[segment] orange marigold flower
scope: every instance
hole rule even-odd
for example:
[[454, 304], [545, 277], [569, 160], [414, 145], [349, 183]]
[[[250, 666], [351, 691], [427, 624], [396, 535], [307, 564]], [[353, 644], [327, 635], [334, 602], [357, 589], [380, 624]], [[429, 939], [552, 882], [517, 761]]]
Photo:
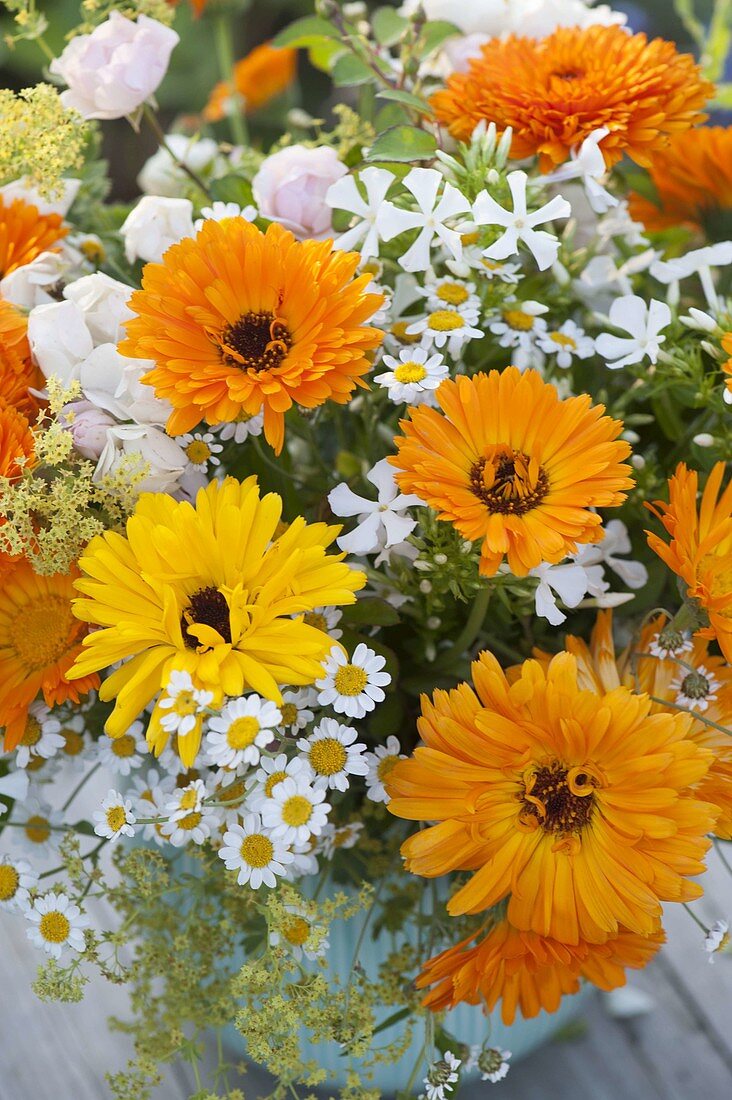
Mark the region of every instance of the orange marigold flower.
[[243, 100], [243, 110], [249, 115], [285, 91], [294, 82], [297, 65], [297, 50], [289, 48], [276, 48], [267, 43], [255, 47], [246, 57], [236, 63], [233, 70], [233, 80], [219, 83], [214, 87], [202, 116], [209, 122], [217, 121], [225, 117], [227, 100], [237, 93]]
[[145, 265], [141, 290], [133, 293], [128, 305], [138, 315], [126, 324], [127, 338], [118, 345], [122, 354], [154, 360], [158, 365], [143, 378], [174, 406], [167, 427], [172, 436], [188, 431], [204, 418], [210, 425], [233, 420], [242, 413], [253, 415], [264, 411], [264, 436], [279, 454], [284, 440], [284, 413], [295, 403], [311, 409], [329, 400], [345, 404], [371, 365], [366, 353], [380, 343], [382, 333], [366, 324], [382, 303], [382, 296], [365, 292], [371, 275], [354, 278], [360, 255], [334, 251], [330, 241], [298, 241], [280, 225], [272, 222], [264, 233], [242, 218], [206, 221], [198, 235], [169, 248], [160, 264]]
[[588, 394], [561, 400], [556, 389], [533, 370], [509, 369], [444, 381], [436, 393], [441, 412], [423, 405], [410, 410], [411, 420], [400, 422], [405, 437], [396, 439], [398, 454], [390, 460], [399, 470], [395, 478], [404, 492], [416, 494], [437, 511], [440, 519], [450, 521], [469, 540], [483, 539], [480, 569], [485, 575], [494, 575], [505, 556], [514, 575], [523, 576], [543, 561], [557, 563], [581, 544], [602, 540], [601, 517], [590, 508], [621, 505], [631, 484], [630, 467], [621, 463], [631, 449], [619, 438], [623, 424], [604, 415], [604, 405], [593, 406]]
[[528, 660], [510, 685], [493, 654], [483, 653], [471, 668], [476, 691], [467, 684], [423, 698], [418, 728], [424, 745], [394, 767], [387, 780], [390, 811], [400, 818], [435, 823], [411, 836], [401, 848], [409, 871], [430, 878], [460, 869], [474, 872], [446, 904], [449, 914], [479, 913], [506, 899], [506, 917], [514, 927], [569, 944], [604, 943], [624, 929], [647, 937], [656, 931], [663, 901], [684, 901], [701, 896], [702, 888], [688, 877], [702, 872], [715, 810], [692, 790], [707, 773], [713, 756], [688, 736], [692, 718], [684, 713], [651, 713], [651, 701], [622, 687], [601, 696], [578, 687], [577, 662], [569, 652], [557, 655], [545, 670], [538, 661]]
[[726, 464], [718, 462], [709, 475], [697, 510], [698, 474], [680, 463], [669, 481], [669, 504], [659, 501], [646, 505], [661, 521], [671, 539], [669, 544], [653, 532], [646, 532], [649, 546], [687, 586], [687, 598], [693, 601], [708, 618], [708, 624], [699, 629], [698, 634], [703, 637], [716, 639], [727, 661], [732, 663], [732, 481], [720, 492]]
[[495, 123], [500, 134], [511, 126], [513, 133], [511, 155], [518, 160], [538, 153], [544, 171], [567, 160], [571, 149], [600, 127], [610, 131], [601, 144], [607, 165], [617, 162], [625, 152], [639, 164], [648, 165], [656, 151], [666, 146], [670, 136], [687, 130], [707, 117], [700, 112], [715, 87], [703, 78], [692, 56], [679, 54], [673, 43], [658, 38], [649, 42], [645, 34], [628, 35], [621, 27], [594, 25], [587, 28], [560, 28], [541, 40], [514, 36], [489, 40], [467, 71], [451, 75], [445, 88], [430, 99], [437, 116], [455, 138], [468, 142], [475, 126], [483, 120]]
[[12, 405], [0, 397], [0, 478], [16, 479], [32, 458], [34, 451], [34, 440], [27, 418]]
[[38, 402], [30, 393], [31, 388], [40, 390], [45, 387], [45, 381], [41, 372], [33, 363], [27, 337], [27, 319], [14, 306], [0, 299], [0, 394], [5, 401], [16, 408], [30, 421], [34, 421], [39, 408]]
[[666, 938], [660, 927], [646, 937], [623, 929], [600, 945], [582, 940], [576, 945], [566, 945], [557, 940], [514, 928], [507, 919], [486, 925], [426, 963], [416, 983], [418, 988], [433, 987], [422, 1002], [434, 1011], [443, 1011], [463, 1002], [474, 1004], [482, 1003], [486, 1012], [492, 1011], [500, 999], [502, 1020], [507, 1025], [512, 1025], [518, 1009], [525, 1018], [535, 1017], [542, 1010], [552, 1013], [558, 1009], [562, 996], [578, 992], [582, 978], [607, 991], [626, 984], [625, 968], [641, 969], [652, 959]]
[[7, 204], [0, 195], [0, 279], [17, 268], [29, 263], [43, 251], [54, 251], [60, 240], [67, 234], [68, 230], [62, 223], [62, 218], [56, 214], [41, 215], [37, 207], [20, 199], [16, 199]]
[[27, 561], [22, 561], [13, 567], [0, 586], [0, 727], [5, 727], [5, 751], [17, 746], [24, 734], [29, 708], [40, 692], [49, 707], [69, 700], [77, 704], [83, 695], [98, 686], [99, 678], [95, 673], [69, 683], [65, 676], [81, 650], [81, 643], [89, 628], [72, 614], [71, 601], [76, 594], [73, 587], [75, 573], [38, 576]]
[[[672, 138], [667, 147], [655, 153], [649, 168], [650, 178], [655, 188], [656, 197], [651, 200], [633, 191], [629, 196], [629, 210], [632, 217], [651, 231], [684, 225], [697, 232], [703, 232], [718, 214], [732, 210], [732, 127], [700, 127]], [[727, 237], [727, 228], [720, 235]]]

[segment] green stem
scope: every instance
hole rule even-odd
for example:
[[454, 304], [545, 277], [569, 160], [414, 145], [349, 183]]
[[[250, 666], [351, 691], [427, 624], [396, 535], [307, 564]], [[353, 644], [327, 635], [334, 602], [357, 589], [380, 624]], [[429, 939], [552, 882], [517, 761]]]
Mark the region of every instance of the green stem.
[[86, 775], [82, 777], [82, 778], [74, 788], [62, 807], [62, 812], [66, 811], [86, 784], [91, 777], [99, 770], [100, 764], [95, 764]]
[[723, 845], [718, 839], [714, 839], [714, 847], [721, 862], [727, 871], [732, 875], [732, 866], [723, 853]]
[[449, 668], [452, 663], [463, 656], [476, 640], [482, 628], [489, 605], [491, 590], [486, 586], [480, 590], [476, 596], [470, 613], [463, 629], [451, 647], [439, 656], [434, 665], [441, 667]]
[[682, 903], [684, 908], [687, 912], [706, 935], [709, 930], [701, 920], [695, 914], [687, 903]]
[[689, 715], [695, 719], [723, 733], [728, 736], [732, 736], [732, 730], [729, 729], [707, 718], [702, 714], [697, 711], [687, 708], [655, 696], [649, 695], [648, 697], [651, 701], [661, 705], [666, 708], [670, 708]]
[[176, 155], [168, 143], [166, 136], [159, 123], [156, 114], [147, 102], [143, 107], [143, 114], [154, 133], [159, 144], [169, 155], [178, 168], [187, 175], [196, 186], [201, 190], [208, 200], [212, 202], [212, 195], [207, 185], [196, 172], [195, 172]]
[[[220, 76], [224, 83], [233, 85], [234, 78], [235, 58], [233, 46], [232, 21], [229, 11], [220, 11], [214, 16], [213, 23], [214, 41]], [[227, 116], [234, 142], [238, 145], [247, 145], [249, 140], [246, 121], [242, 111], [238, 108]]]

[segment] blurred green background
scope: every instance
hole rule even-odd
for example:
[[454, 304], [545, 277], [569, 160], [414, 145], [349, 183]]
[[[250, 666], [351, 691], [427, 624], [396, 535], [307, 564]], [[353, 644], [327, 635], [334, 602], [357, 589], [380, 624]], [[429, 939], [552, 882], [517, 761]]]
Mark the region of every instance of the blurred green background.
[[[194, 17], [188, 0], [181, 0], [175, 14], [174, 26], [182, 39], [172, 56], [171, 67], [158, 94], [162, 122], [167, 129], [183, 116], [200, 113], [214, 84], [221, 78], [214, 46], [213, 11], [207, 11], [200, 20]], [[135, 180], [142, 163], [156, 150], [155, 138], [145, 126], [138, 136], [124, 119], [103, 124], [103, 152], [109, 164], [113, 197], [123, 201], [137, 195]], [[251, 0], [238, 4], [233, 20], [235, 57], [240, 58], [256, 45], [267, 40], [296, 17], [313, 12], [313, 0]], [[691, 50], [690, 38], [669, 0], [643, 0], [637, 3], [624, 0], [611, 6], [627, 12], [631, 28], [673, 39], [684, 49]], [[13, 29], [10, 15], [0, 16], [0, 75], [4, 86], [17, 89], [36, 83], [42, 76], [43, 57], [33, 43], [21, 43], [11, 50], [4, 41], [4, 34]], [[310, 66], [304, 54], [299, 61], [300, 88], [291, 92], [287, 106], [303, 105], [316, 116], [327, 112], [328, 83], [325, 77]], [[79, 23], [79, 0], [48, 0], [38, 5], [49, 21], [49, 30], [45, 37], [56, 54], [62, 50], [67, 32]], [[282, 125], [282, 101], [274, 111], [266, 108], [254, 119], [253, 135], [266, 146]], [[398, 6], [402, 0], [369, 0], [367, 7]], [[703, 0], [695, 13], [703, 22], [711, 1]], [[226, 3], [230, 0], [213, 0], [213, 4]]]

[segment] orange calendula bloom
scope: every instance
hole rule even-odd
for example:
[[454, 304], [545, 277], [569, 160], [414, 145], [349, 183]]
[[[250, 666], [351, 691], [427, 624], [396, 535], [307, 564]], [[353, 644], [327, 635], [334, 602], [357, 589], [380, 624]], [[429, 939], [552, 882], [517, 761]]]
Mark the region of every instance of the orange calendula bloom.
[[81, 650], [81, 642], [88, 628], [72, 614], [71, 601], [74, 595], [74, 574], [37, 575], [27, 561], [21, 561], [12, 568], [0, 587], [0, 727], [5, 727], [5, 751], [15, 748], [24, 735], [29, 707], [41, 692], [48, 707], [68, 701], [76, 703], [99, 683], [98, 675], [90, 674], [70, 682], [65, 676]]
[[488, 40], [479, 56], [471, 60], [468, 71], [451, 75], [445, 89], [437, 92], [430, 101], [439, 121], [447, 125], [453, 137], [467, 142], [479, 121], [494, 122], [500, 134], [511, 126], [513, 133], [511, 156], [516, 159], [539, 155], [543, 171], [567, 160], [569, 152], [599, 127], [610, 130], [602, 143], [602, 153], [609, 167], [626, 153], [641, 165], [649, 165], [656, 151], [663, 148], [671, 137], [705, 120], [701, 110], [714, 91], [691, 56], [678, 53], [673, 43], [660, 39], [648, 40], [645, 34], [630, 35], [618, 26], [594, 25], [584, 29], [563, 27], [541, 39], [512, 36]]
[[493, 575], [505, 557], [512, 572], [521, 577], [543, 561], [557, 563], [581, 544], [599, 542], [603, 536], [601, 517], [590, 508], [618, 506], [631, 486], [630, 467], [622, 462], [631, 451], [627, 443], [618, 439], [624, 425], [604, 415], [604, 405], [593, 406], [588, 394], [561, 400], [555, 387], [531, 369], [522, 373], [512, 368], [443, 382], [435, 395], [442, 412], [423, 405], [410, 410], [411, 420], [400, 422], [405, 437], [396, 439], [398, 454], [389, 460], [398, 468], [396, 479], [403, 492], [416, 494], [437, 511], [440, 519], [452, 522], [466, 539], [483, 540], [480, 569], [484, 575]]
[[8, 403], [0, 395], [0, 478], [8, 478], [13, 480], [19, 476], [25, 466], [32, 461], [34, 450], [34, 439], [27, 419], [12, 405]]
[[232, 81], [220, 82], [214, 87], [202, 116], [209, 122], [218, 121], [227, 115], [227, 102], [234, 94], [242, 98], [242, 110], [248, 114], [255, 111], [285, 91], [294, 81], [297, 68], [297, 50], [289, 48], [276, 48], [267, 43], [263, 43], [234, 65]]
[[492, 1011], [500, 999], [502, 1020], [507, 1025], [513, 1024], [517, 1010], [526, 1018], [535, 1017], [542, 1010], [552, 1013], [558, 1009], [562, 996], [579, 992], [580, 979], [585, 979], [607, 991], [626, 984], [625, 968], [641, 969], [652, 959], [666, 938], [660, 928], [645, 937], [622, 929], [602, 944], [581, 941], [575, 945], [568, 945], [551, 938], [519, 930], [504, 919], [487, 925], [426, 963], [416, 983], [418, 988], [433, 987], [422, 1002], [434, 1011], [443, 1011], [463, 1002], [474, 1004], [483, 1003], [485, 1012]]
[[27, 337], [27, 319], [15, 307], [6, 301], [0, 300], [0, 396], [10, 405], [15, 406], [29, 421], [34, 421], [40, 405], [30, 392], [31, 388], [41, 390], [45, 387], [45, 381], [39, 369], [33, 364]]
[[491, 653], [482, 653], [472, 667], [475, 691], [467, 684], [423, 699], [418, 728], [424, 744], [410, 759], [397, 763], [388, 777], [389, 810], [400, 818], [435, 823], [410, 837], [402, 847], [408, 870], [428, 878], [459, 870], [475, 872], [447, 903], [449, 914], [479, 913], [506, 899], [506, 917], [515, 928], [569, 944], [604, 943], [624, 929], [647, 937], [657, 930], [662, 901], [684, 901], [701, 896], [702, 888], [688, 877], [702, 873], [715, 809], [697, 797], [692, 788], [707, 774], [713, 755], [688, 737], [692, 719], [687, 714], [651, 713], [651, 700], [621, 687], [602, 696], [579, 688], [576, 658], [566, 652], [556, 656], [545, 670], [538, 661], [527, 661], [511, 684]]
[[653, 505], [646, 505], [661, 521], [671, 539], [669, 543], [653, 532], [646, 532], [649, 546], [687, 586], [687, 599], [694, 601], [709, 620], [709, 625], [699, 629], [698, 634], [703, 637], [716, 639], [727, 661], [732, 663], [732, 481], [721, 491], [726, 465], [719, 461], [710, 473], [698, 507], [698, 474], [680, 463], [669, 481], [669, 502], [656, 501]]
[[[655, 153], [648, 170], [657, 195], [653, 200], [631, 191], [628, 201], [630, 216], [652, 232], [682, 225], [702, 233], [715, 215], [728, 213], [732, 208], [732, 127], [698, 127], [672, 138], [666, 148]], [[721, 235], [728, 236], [725, 228]]]
[[174, 406], [167, 427], [172, 436], [188, 431], [204, 419], [211, 424], [235, 420], [242, 412], [253, 416], [263, 410], [265, 436], [278, 454], [284, 442], [284, 414], [295, 403], [311, 409], [329, 400], [346, 404], [371, 366], [367, 353], [379, 344], [383, 333], [367, 324], [382, 302], [382, 295], [366, 293], [371, 275], [355, 277], [360, 255], [333, 251], [332, 242], [299, 241], [275, 222], [264, 233], [241, 218], [219, 221], [208, 220], [195, 238], [185, 240], [167, 250], [162, 263], [145, 265], [141, 290], [133, 293], [128, 305], [138, 315], [127, 323], [127, 338], [119, 344], [120, 351], [128, 356], [155, 360], [157, 365], [143, 379]]
[[20, 199], [16, 199], [8, 204], [0, 195], [0, 279], [19, 267], [29, 263], [43, 251], [55, 251], [58, 244], [68, 231], [60, 215], [54, 214], [41, 215], [37, 207]]

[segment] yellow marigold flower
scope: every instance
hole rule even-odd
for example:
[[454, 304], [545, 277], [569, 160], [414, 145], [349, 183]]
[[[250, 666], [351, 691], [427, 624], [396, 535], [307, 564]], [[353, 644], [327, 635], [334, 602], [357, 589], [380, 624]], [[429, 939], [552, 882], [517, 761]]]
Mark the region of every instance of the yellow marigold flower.
[[208, 121], [218, 121], [226, 116], [226, 103], [235, 93], [242, 97], [244, 112], [252, 113], [285, 91], [294, 81], [297, 69], [297, 50], [288, 48], [279, 49], [265, 43], [256, 47], [234, 65], [232, 81], [219, 82], [214, 88], [202, 116]]
[[652, 232], [682, 225], [701, 233], [709, 220], [732, 209], [732, 128], [716, 126], [696, 128], [672, 138], [667, 147], [655, 153], [648, 170], [656, 192], [654, 199], [650, 199], [632, 191], [628, 198], [630, 216]]
[[28, 562], [20, 561], [4, 576], [0, 588], [0, 727], [5, 727], [5, 751], [17, 746], [24, 734], [29, 708], [40, 692], [49, 707], [69, 700], [77, 704], [82, 696], [98, 685], [98, 677], [92, 672], [69, 683], [68, 671], [80, 650], [81, 640], [88, 629], [72, 615], [73, 573], [37, 576]]
[[513, 133], [511, 155], [515, 160], [538, 154], [544, 171], [568, 159], [570, 150], [599, 128], [609, 129], [601, 150], [609, 166], [627, 154], [641, 165], [649, 165], [657, 150], [664, 148], [672, 135], [683, 132], [706, 119], [701, 111], [714, 90], [690, 55], [679, 54], [672, 42], [628, 34], [622, 27], [594, 25], [586, 28], [561, 27], [543, 39], [512, 36], [489, 39], [466, 72], [454, 73], [430, 101], [439, 121], [447, 125], [453, 137], [467, 142], [479, 121], [495, 122], [500, 134], [510, 126]]
[[518, 1009], [525, 1018], [535, 1017], [542, 1010], [552, 1013], [558, 1009], [562, 996], [579, 992], [580, 979], [585, 979], [607, 991], [624, 985], [626, 981], [625, 967], [640, 969], [649, 963], [666, 938], [660, 927], [646, 937], [623, 929], [600, 945], [582, 940], [574, 946], [514, 928], [507, 919], [486, 925], [426, 963], [416, 983], [418, 988], [433, 987], [422, 1002], [433, 1011], [443, 1011], [463, 1002], [483, 1005], [484, 1011], [491, 1012], [500, 999], [502, 1020], [507, 1025], [512, 1025]]
[[[164, 494], [143, 494], [122, 535], [109, 532], [92, 540], [79, 562], [83, 576], [75, 585], [82, 594], [73, 607], [78, 617], [103, 628], [89, 635], [71, 673], [75, 678], [123, 662], [101, 685], [100, 698], [117, 702], [105, 728], [110, 737], [122, 737], [142, 709], [168, 684], [172, 672], [186, 672], [217, 701], [251, 690], [280, 703], [280, 685], [310, 685], [320, 673], [320, 663], [333, 645], [327, 633], [305, 623], [301, 614], [320, 606], [350, 604], [367, 578], [343, 561], [344, 555], [326, 553], [341, 528], [296, 518], [282, 534], [277, 532], [283, 501], [274, 493], [261, 498], [256, 476], [241, 483], [230, 477], [200, 490], [193, 506]], [[160, 753], [168, 737], [155, 716], [147, 735], [155, 751]], [[180, 746], [182, 759], [189, 766], [199, 748], [195, 740]]]
[[408, 870], [429, 878], [457, 869], [475, 872], [447, 903], [449, 914], [479, 913], [506, 899], [506, 917], [515, 928], [570, 944], [603, 943], [623, 929], [646, 936], [656, 932], [663, 901], [684, 901], [701, 896], [702, 888], [687, 877], [701, 873], [715, 811], [692, 790], [709, 770], [712, 754], [688, 737], [691, 719], [687, 714], [651, 713], [651, 701], [622, 687], [602, 695], [579, 689], [576, 658], [566, 652], [556, 656], [545, 670], [537, 661], [528, 660], [510, 685], [494, 656], [484, 652], [472, 666], [475, 691], [466, 683], [451, 692], [437, 691], [432, 701], [423, 696], [419, 731], [425, 746], [394, 767], [387, 780], [391, 813], [410, 820], [438, 822], [410, 837], [402, 847]]
[[661, 521], [671, 539], [669, 544], [653, 532], [646, 532], [649, 546], [687, 586], [687, 598], [695, 601], [709, 619], [709, 624], [698, 631], [699, 636], [716, 639], [727, 661], [732, 663], [732, 481], [720, 492], [726, 464], [718, 462], [709, 475], [697, 510], [698, 474], [680, 463], [669, 481], [669, 504], [659, 501], [646, 505]]
[[0, 279], [19, 267], [28, 264], [43, 251], [55, 251], [58, 244], [69, 230], [62, 225], [62, 218], [56, 214], [41, 215], [37, 207], [20, 199], [13, 200], [8, 205], [0, 195]]
[[330, 241], [298, 241], [279, 224], [271, 223], [265, 234], [242, 218], [206, 221], [197, 236], [170, 247], [160, 263], [145, 266], [141, 290], [133, 293], [128, 305], [138, 315], [126, 324], [127, 338], [119, 344], [122, 354], [155, 360], [157, 366], [143, 378], [174, 406], [167, 428], [173, 436], [188, 431], [203, 419], [212, 424], [235, 420], [242, 412], [252, 415], [264, 412], [264, 434], [278, 453], [284, 442], [284, 413], [295, 403], [311, 409], [329, 400], [345, 404], [371, 365], [365, 353], [379, 345], [382, 333], [366, 324], [382, 303], [382, 295], [365, 293], [371, 276], [354, 277], [360, 259], [357, 253], [334, 252]]
[[396, 439], [398, 454], [389, 460], [400, 470], [395, 477], [403, 492], [416, 494], [471, 540], [483, 539], [480, 569], [486, 576], [494, 574], [505, 557], [514, 575], [523, 576], [543, 561], [557, 563], [580, 544], [599, 542], [603, 536], [601, 517], [590, 508], [621, 505], [625, 489], [631, 487], [630, 467], [621, 463], [631, 450], [619, 437], [623, 424], [604, 415], [604, 405], [593, 406], [588, 394], [561, 400], [555, 387], [531, 369], [522, 373], [512, 368], [443, 382], [435, 395], [442, 412], [424, 405], [410, 410], [411, 420], [400, 422], [405, 437]]

